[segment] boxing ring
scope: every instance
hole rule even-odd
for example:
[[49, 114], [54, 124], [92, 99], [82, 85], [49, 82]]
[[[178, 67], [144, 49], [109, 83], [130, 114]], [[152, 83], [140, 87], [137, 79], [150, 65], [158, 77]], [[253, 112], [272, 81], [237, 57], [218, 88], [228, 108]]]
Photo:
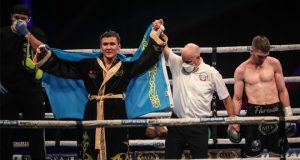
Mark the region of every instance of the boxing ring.
[[[221, 111], [216, 110], [216, 106], [212, 106], [211, 117], [207, 118], [174, 119], [170, 119], [171, 112], [163, 112], [151, 113], [144, 115], [137, 119], [107, 120], [80, 121], [64, 120], [53, 120], [53, 116], [50, 112], [45, 114], [45, 118], [50, 120], [31, 121], [29, 120], [0, 120], [0, 128], [42, 128], [49, 129], [62, 128], [75, 129], [79, 126], [83, 128], [110, 127], [136, 127], [159, 126], [170, 126], [197, 125], [224, 126], [229, 124], [238, 123], [242, 125], [253, 124], [277, 124], [283, 121], [297, 123], [298, 130], [297, 133], [300, 133], [300, 106], [293, 107], [294, 116], [288, 117], [242, 117], [246, 114], [244, 110], [241, 111], [241, 117], [227, 117], [226, 111], [221, 110]], [[158, 149], [154, 151], [133, 151], [130, 159], [159, 159], [163, 157], [163, 151], [165, 143], [165, 139], [132, 139], [128, 142], [130, 147], [142, 147], [149, 146]], [[209, 155], [211, 159], [220, 158], [235, 158], [240, 159], [240, 150], [238, 147], [246, 142], [243, 138], [239, 144], [234, 144], [226, 138], [220, 138], [212, 136], [209, 140], [209, 146], [227, 146], [230, 148], [221, 150], [215, 149], [210, 149]], [[250, 46], [236, 46], [234, 47], [205, 47], [201, 48], [201, 54], [212, 54], [212, 66], [216, 66], [216, 57], [218, 54], [233, 53], [242, 53], [250, 51]], [[291, 147], [284, 159], [300, 159], [300, 137], [289, 137], [288, 139], [289, 143], [297, 147]], [[271, 51], [291, 51], [300, 50], [300, 44], [292, 44], [288, 45], [271, 45]], [[59, 140], [59, 147], [77, 147], [77, 141], [73, 141]], [[284, 77], [286, 83], [300, 83], [300, 76]], [[14, 148], [24, 148], [28, 147], [28, 142], [14, 142]], [[67, 153], [59, 159], [76, 159], [76, 153]], [[46, 147], [57, 147], [57, 141], [45, 141]], [[268, 154], [264, 152], [259, 158], [247, 158], [250, 159], [279, 159], [277, 158], [270, 158]], [[126, 54], [130, 54], [134, 53], [136, 49], [122, 49], [122, 52]], [[228, 85], [234, 84], [234, 80], [231, 78], [224, 78], [225, 83]], [[24, 155], [17, 154], [13, 157], [17, 159], [26, 159]], [[180, 54], [182, 48], [172, 48], [173, 52]], [[82, 49], [80, 50], [73, 50], [71, 51], [91, 52], [91, 49]], [[184, 152], [183, 158], [188, 158], [188, 152]], [[54, 159], [55, 155], [46, 155], [50, 158]], [[153, 119], [153, 117], [163, 117], [160, 119]], [[170, 80], [170, 84], [172, 84], [172, 80]]]

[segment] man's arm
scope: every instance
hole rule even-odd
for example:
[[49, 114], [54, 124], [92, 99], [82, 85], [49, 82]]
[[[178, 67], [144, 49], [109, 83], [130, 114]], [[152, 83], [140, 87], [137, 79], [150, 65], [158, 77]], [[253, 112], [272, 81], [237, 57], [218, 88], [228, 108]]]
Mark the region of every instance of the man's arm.
[[234, 109], [231, 97], [230, 95], [224, 99], [223, 100], [224, 105], [227, 111], [229, 117], [235, 116], [236, 115]]
[[35, 50], [38, 46], [42, 44], [41, 40], [42, 41], [44, 41], [45, 43], [46, 39], [44, 33], [40, 30], [36, 28], [32, 28], [32, 31], [35, 31], [35, 33], [39, 38], [40, 40], [39, 40], [28, 30], [27, 26], [27, 22], [26, 22], [22, 20], [17, 20], [14, 27], [12, 27], [13, 31], [13, 32], [17, 32], [19, 34], [23, 35], [27, 40], [30, 45], [26, 45], [26, 49], [25, 50], [23, 49], [25, 55], [23, 59], [23, 63], [25, 68], [31, 72], [34, 73], [34, 77], [36, 80], [40, 80], [43, 76], [43, 71], [37, 68], [35, 64], [32, 59], [30, 52], [30, 46]]
[[151, 37], [158, 43], [156, 44], [163, 44], [164, 47], [162, 51], [163, 51], [166, 62], [168, 62], [169, 55], [171, 50], [168, 46], [167, 44], [168, 38], [164, 33], [165, 27], [164, 28], [164, 23], [162, 19], [158, 19], [160, 20], [155, 20], [153, 23], [152, 33], [151, 31], [150, 36]]
[[243, 72], [241, 68], [239, 67], [235, 70], [234, 77], [234, 90], [233, 103], [235, 114], [238, 115], [240, 114], [241, 107], [242, 103], [242, 99], [244, 88]]
[[144, 72], [156, 64], [158, 61], [162, 52], [162, 46], [157, 45], [154, 40], [149, 40], [149, 44], [148, 45], [143, 52], [140, 57], [136, 60], [132, 62], [132, 67], [130, 70], [129, 75], [130, 77], [134, 77]]
[[28, 41], [33, 49], [36, 50], [38, 47], [39, 46], [43, 44], [41, 41], [37, 39], [34, 35], [29, 32], [26, 36], [25, 36]]
[[[234, 77], [234, 94], [232, 104], [233, 102], [233, 108], [234, 116], [236, 116], [240, 114], [241, 107], [242, 103], [243, 90], [244, 88], [243, 73], [242, 69], [239, 67], [235, 70]], [[228, 133], [229, 133], [231, 129], [235, 129], [238, 133], [240, 130], [240, 124], [229, 124], [228, 129]], [[229, 134], [229, 138], [231, 135]]]
[[285, 85], [284, 77], [283, 74], [282, 67], [279, 61], [280, 60], [274, 59], [274, 65], [273, 65], [275, 69], [274, 72], [275, 70], [275, 79], [276, 83], [279, 96], [279, 98], [281, 102], [284, 107], [290, 106], [290, 103], [288, 91]]
[[[82, 78], [83, 74], [87, 72], [87, 68], [86, 68], [88, 64], [93, 63], [91, 62], [84, 62], [88, 59], [84, 60], [75, 61], [65, 60], [61, 58], [60, 58], [54, 53], [47, 49], [45, 45], [41, 45], [37, 48], [36, 52], [36, 56], [34, 57], [34, 61], [36, 66], [44, 71], [57, 76], [67, 78], [77, 79]], [[60, 52], [66, 52], [63, 54], [68, 54], [67, 51], [63, 51], [61, 49]], [[41, 56], [41, 60], [39, 61], [38, 62], [39, 56]], [[58, 48], [56, 51], [59, 52]]]
[[156, 19], [153, 23], [153, 26], [149, 36], [149, 42], [147, 46], [141, 55], [137, 60], [133, 62], [133, 66], [129, 74], [131, 78], [142, 73], [154, 65], [159, 59], [165, 45], [166, 45], [167, 37], [163, 32], [164, 30], [163, 24], [163, 20], [161, 19], [157, 20]]
[[169, 55], [171, 50], [168, 46], [167, 44], [163, 49], [163, 51], [164, 57], [166, 62], [168, 62]]
[[[238, 114], [235, 113], [235, 109], [233, 105], [233, 103], [230, 95], [228, 96], [224, 99], [223, 98], [223, 102], [228, 114], [228, 117], [234, 117]], [[236, 130], [238, 133], [240, 130], [240, 125], [238, 124], [229, 124], [228, 127], [228, 131], [232, 129]]]
[[[291, 107], [290, 104], [289, 96], [287, 88], [286, 88], [283, 74], [282, 67], [279, 61], [280, 60], [278, 60], [274, 58], [274, 61], [272, 66], [274, 66], [275, 75], [275, 79], [279, 96], [279, 98], [283, 106], [283, 110], [285, 117], [288, 117], [293, 116], [293, 112]], [[297, 131], [296, 123], [285, 123], [285, 131], [288, 137], [291, 137], [295, 135]]]

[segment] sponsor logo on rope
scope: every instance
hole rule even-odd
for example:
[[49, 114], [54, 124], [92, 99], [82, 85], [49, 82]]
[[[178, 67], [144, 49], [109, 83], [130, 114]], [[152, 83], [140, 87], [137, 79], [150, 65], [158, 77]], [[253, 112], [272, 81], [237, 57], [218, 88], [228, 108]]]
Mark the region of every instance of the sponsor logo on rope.
[[144, 119], [129, 119], [127, 120], [123, 120], [122, 119], [121, 124], [126, 125], [134, 125], [132, 124], [146, 125], [148, 124], [148, 121]]
[[18, 121], [16, 120], [0, 120], [0, 126], [4, 126], [2, 125], [6, 126], [8, 125], [11, 126], [17, 126], [18, 125]]
[[200, 122], [220, 122], [224, 121], [224, 118], [222, 117], [213, 117], [211, 118], [200, 118]]

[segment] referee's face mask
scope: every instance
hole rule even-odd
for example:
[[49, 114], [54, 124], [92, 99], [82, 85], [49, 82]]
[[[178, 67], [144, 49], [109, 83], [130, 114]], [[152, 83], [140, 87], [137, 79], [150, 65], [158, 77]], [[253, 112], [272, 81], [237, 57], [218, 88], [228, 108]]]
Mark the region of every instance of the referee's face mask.
[[182, 62], [183, 60], [182, 66], [183, 70], [187, 73], [191, 73], [197, 70], [198, 67], [200, 63], [200, 56], [196, 56], [196, 58], [193, 54], [193, 56], [187, 56], [183, 55], [182, 58]]
[[195, 70], [195, 65], [193, 64], [188, 63], [184, 62], [183, 64], [182, 62], [182, 66], [184, 70], [188, 73], [190, 73]]

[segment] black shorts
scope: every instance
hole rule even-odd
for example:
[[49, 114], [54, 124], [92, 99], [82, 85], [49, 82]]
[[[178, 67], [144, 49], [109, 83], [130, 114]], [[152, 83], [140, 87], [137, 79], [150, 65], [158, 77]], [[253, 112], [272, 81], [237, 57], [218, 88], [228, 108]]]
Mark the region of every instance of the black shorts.
[[[285, 128], [284, 123], [281, 123], [277, 124], [273, 124], [249, 125], [245, 126], [244, 130], [246, 143], [244, 150], [245, 157], [246, 156], [251, 157], [259, 155], [263, 150], [265, 148], [270, 152], [272, 152], [276, 154], [281, 154], [286, 153], [289, 147], [288, 146], [288, 142], [285, 133]], [[247, 116], [276, 116], [280, 117], [284, 116], [281, 103], [280, 102], [268, 105], [264, 105], [248, 104], [247, 111]]]

